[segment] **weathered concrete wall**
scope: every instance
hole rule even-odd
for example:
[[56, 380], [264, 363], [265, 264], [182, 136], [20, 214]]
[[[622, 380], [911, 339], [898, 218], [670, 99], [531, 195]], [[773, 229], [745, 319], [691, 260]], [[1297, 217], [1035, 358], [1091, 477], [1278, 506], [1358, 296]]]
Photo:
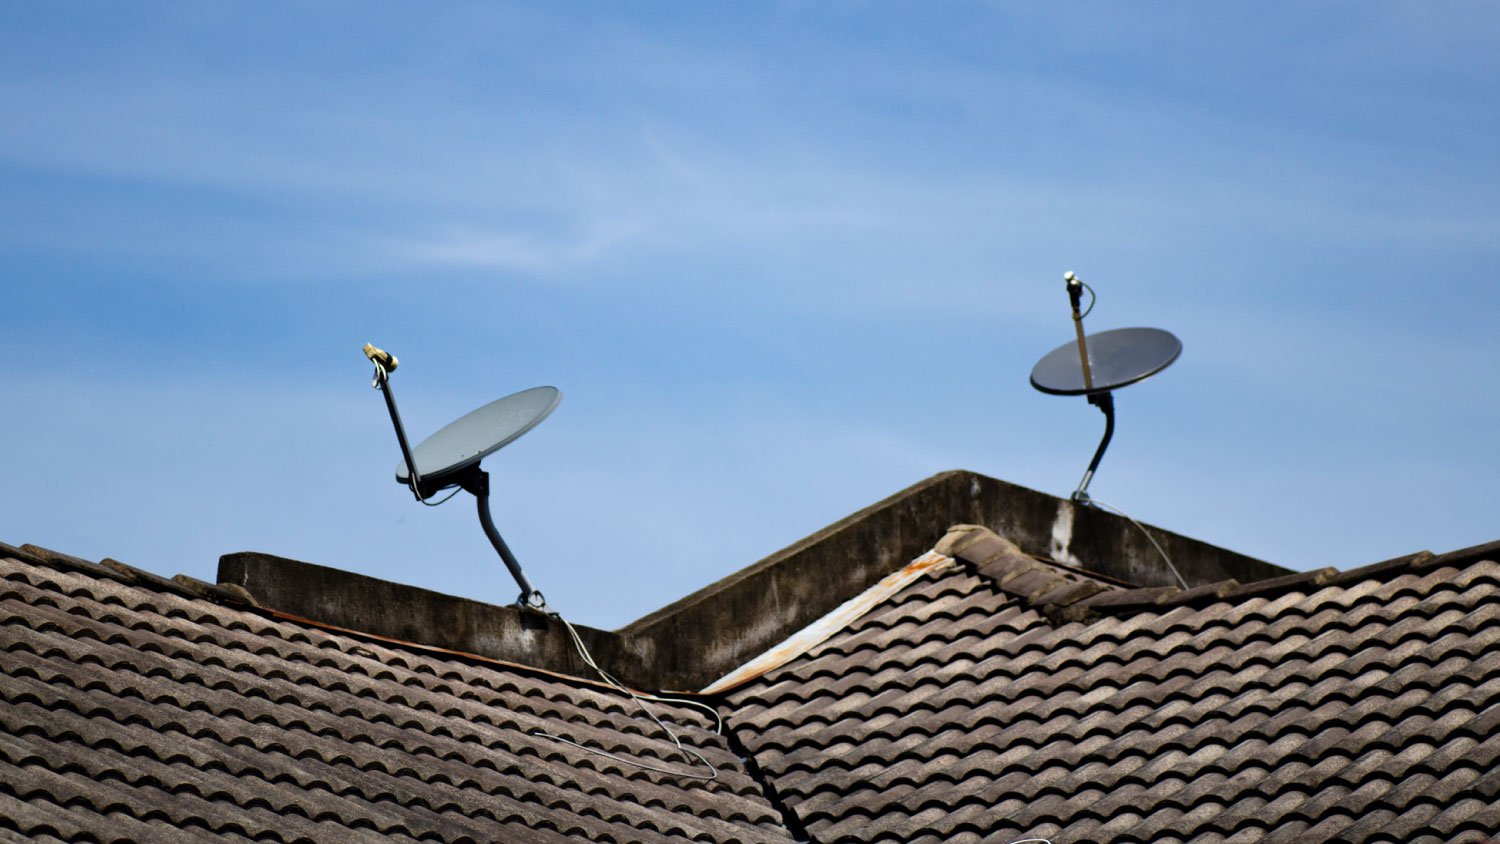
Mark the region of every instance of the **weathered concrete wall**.
[[[1147, 538], [1128, 520], [1091, 508], [1078, 508], [1069, 501], [967, 471], [951, 471], [936, 475], [850, 516], [753, 565], [629, 625], [619, 631], [632, 639], [650, 639], [654, 644], [657, 671], [665, 684], [677, 688], [700, 688], [809, 623], [934, 546], [952, 524], [982, 524], [1034, 555], [1051, 557], [1138, 585], [1176, 584]], [[1286, 569], [1148, 526], [1191, 586], [1233, 577], [1245, 582], [1286, 574]]]
[[[583, 663], [561, 623], [532, 611], [524, 611], [512, 606], [498, 606], [304, 562], [253, 552], [223, 555], [219, 563], [218, 582], [243, 586], [263, 606], [323, 623], [404, 641], [484, 656], [594, 680], [596, 674]], [[622, 680], [647, 688], [655, 688], [654, 675], [638, 650], [632, 650], [619, 634], [574, 625], [597, 661]]]
[[[954, 471], [936, 475], [846, 518], [730, 576], [614, 632], [577, 628], [601, 666], [642, 689], [699, 689], [784, 639], [934, 546], [952, 524], [981, 524], [1033, 555], [1049, 557], [1142, 586], [1176, 584], [1148, 540], [1124, 518], [970, 472]], [[266, 606], [338, 626], [591, 678], [560, 624], [535, 613], [491, 605], [264, 554], [240, 553], [223, 557], [218, 580], [242, 586]], [[1191, 586], [1233, 578], [1245, 583], [1286, 574], [1288, 570], [1147, 525]]]

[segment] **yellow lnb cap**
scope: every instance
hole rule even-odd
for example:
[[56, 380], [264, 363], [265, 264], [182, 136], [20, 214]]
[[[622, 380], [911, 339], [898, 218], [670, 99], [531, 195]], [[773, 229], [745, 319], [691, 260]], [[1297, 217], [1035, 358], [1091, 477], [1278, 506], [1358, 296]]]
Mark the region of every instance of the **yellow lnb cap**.
[[393, 355], [367, 342], [363, 348], [364, 354], [374, 363], [382, 368], [387, 372], [394, 372], [398, 366], [398, 359]]

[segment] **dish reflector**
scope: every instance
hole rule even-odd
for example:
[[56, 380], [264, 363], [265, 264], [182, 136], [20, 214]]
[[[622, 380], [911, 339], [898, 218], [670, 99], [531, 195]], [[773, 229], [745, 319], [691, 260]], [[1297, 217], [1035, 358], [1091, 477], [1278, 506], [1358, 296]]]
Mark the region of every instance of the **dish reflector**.
[[1039, 360], [1031, 372], [1031, 385], [1041, 392], [1058, 395], [1084, 395], [1104, 392], [1138, 382], [1165, 369], [1177, 359], [1182, 349], [1182, 343], [1168, 331], [1152, 328], [1125, 328], [1105, 331], [1089, 335], [1085, 339], [1093, 381], [1092, 390], [1085, 386], [1077, 342], [1068, 342], [1058, 347]]
[[[561, 402], [561, 393], [556, 387], [542, 386], [515, 393], [485, 405], [452, 422], [427, 438], [413, 449], [412, 457], [423, 486], [433, 491], [456, 485], [463, 471], [528, 432], [546, 418]], [[396, 470], [396, 481], [409, 484], [408, 468], [403, 458]]]

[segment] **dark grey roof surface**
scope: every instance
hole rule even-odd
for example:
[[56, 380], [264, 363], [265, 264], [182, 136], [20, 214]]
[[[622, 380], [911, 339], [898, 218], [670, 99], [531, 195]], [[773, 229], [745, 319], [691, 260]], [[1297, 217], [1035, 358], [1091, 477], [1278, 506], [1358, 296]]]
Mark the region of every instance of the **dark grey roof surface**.
[[686, 773], [699, 773], [627, 696], [602, 685], [476, 656], [387, 641], [253, 606], [244, 588], [160, 577], [109, 561], [99, 565], [36, 548], [0, 546], [0, 840], [527, 841], [950, 841], [1153, 842], [1327, 841], [1480, 842], [1500, 828], [1500, 545], [1413, 556], [1342, 573], [1329, 569], [1257, 580], [1143, 588], [1029, 555], [985, 528], [957, 527], [935, 549], [813, 625], [818, 633], [718, 697], [731, 737], [715, 735], [708, 716], [688, 706], [657, 705], [721, 771], [716, 782], [655, 773], [548, 739], [541, 732]]
[[799, 658], [728, 694], [736, 735], [812, 838], [819, 841], [1007, 842], [1036, 837], [1061, 842], [1391, 841], [1416, 842], [1483, 841], [1500, 827], [1500, 570], [1492, 547], [1435, 558], [1427, 553], [1343, 574], [1328, 570], [1243, 586], [1230, 582], [1190, 590], [1128, 588], [1028, 557], [986, 530], [952, 532], [943, 544], [956, 563], [936, 568]]
[[714, 783], [660, 775], [550, 740], [542, 732], [672, 769], [694, 770], [630, 698], [611, 689], [543, 673], [395, 646], [276, 618], [250, 607], [223, 604], [191, 593], [202, 588], [33, 549], [0, 548], [0, 837], [78, 841], [310, 840], [315, 841], [652, 841], [755, 842], [789, 840], [776, 812], [704, 712], [660, 704], [687, 743], [701, 750], [721, 772]]

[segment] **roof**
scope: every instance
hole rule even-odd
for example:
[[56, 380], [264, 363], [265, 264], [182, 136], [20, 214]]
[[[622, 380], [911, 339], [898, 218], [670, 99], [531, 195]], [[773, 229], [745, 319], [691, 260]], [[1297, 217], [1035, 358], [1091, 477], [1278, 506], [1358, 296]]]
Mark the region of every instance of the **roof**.
[[[1179, 590], [1131, 522], [970, 473], [944, 472], [615, 633], [578, 628], [593, 654], [644, 689], [695, 681], [706, 693], [651, 703], [719, 773], [708, 781], [628, 694], [589, 679], [558, 621], [266, 555], [226, 555], [217, 585], [0, 543], [0, 839], [102, 840], [765, 841], [1256, 841], [1480, 841], [1500, 824], [1500, 542], [1439, 556], [1423, 552], [1352, 570], [1295, 573], [1150, 527], [1191, 588]], [[722, 734], [695, 703], [715, 705], [726, 726]], [[701, 624], [713, 628], [697, 640], [673, 638]]]
[[695, 770], [630, 698], [608, 687], [464, 657], [431, 653], [285, 620], [233, 601], [233, 594], [194, 595], [187, 587], [120, 566], [100, 566], [39, 549], [0, 548], [0, 830], [33, 839], [171, 841], [231, 840], [390, 841], [651, 841], [755, 842], [789, 840], [778, 815], [707, 714], [688, 707], [656, 705], [720, 772], [713, 782], [657, 774], [543, 737], [542, 732], [667, 768]]
[[1166, 842], [1377, 840], [1420, 842], [1478, 841], [1500, 827], [1500, 569], [1493, 546], [1437, 557], [1424, 553], [1345, 573], [1327, 569], [1245, 586], [1232, 581], [1192, 589], [1132, 588], [1032, 557], [982, 527], [962, 526], [937, 545], [947, 564], [928, 566], [912, 583], [796, 658], [729, 693], [726, 707], [737, 735], [788, 809], [816, 841], [1077, 841]]

